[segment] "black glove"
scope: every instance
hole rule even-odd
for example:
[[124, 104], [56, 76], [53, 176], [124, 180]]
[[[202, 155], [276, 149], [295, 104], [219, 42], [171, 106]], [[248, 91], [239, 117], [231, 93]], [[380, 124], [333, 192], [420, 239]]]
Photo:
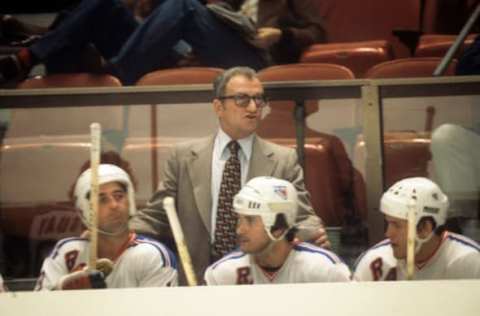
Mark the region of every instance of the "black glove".
[[59, 281], [57, 288], [61, 290], [88, 289], [98, 289], [107, 287], [105, 281], [103, 273], [97, 270], [85, 270], [83, 271], [77, 271], [66, 275], [62, 277]]

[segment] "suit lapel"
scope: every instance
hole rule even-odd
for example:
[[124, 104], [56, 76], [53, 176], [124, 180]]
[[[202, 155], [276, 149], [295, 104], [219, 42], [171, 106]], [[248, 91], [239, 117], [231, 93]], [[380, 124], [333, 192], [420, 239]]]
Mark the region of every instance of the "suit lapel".
[[211, 192], [211, 169], [214, 141], [214, 137], [211, 137], [206, 140], [193, 145], [191, 151], [191, 158], [187, 166], [189, 176], [191, 180], [194, 192], [194, 197], [198, 210], [206, 228], [211, 233], [211, 209], [212, 205]]
[[247, 181], [254, 177], [261, 176], [271, 176], [275, 167], [276, 167], [277, 162], [274, 158], [274, 153], [268, 144], [263, 140], [256, 135], [253, 140], [252, 153], [250, 161], [249, 171], [247, 177]]

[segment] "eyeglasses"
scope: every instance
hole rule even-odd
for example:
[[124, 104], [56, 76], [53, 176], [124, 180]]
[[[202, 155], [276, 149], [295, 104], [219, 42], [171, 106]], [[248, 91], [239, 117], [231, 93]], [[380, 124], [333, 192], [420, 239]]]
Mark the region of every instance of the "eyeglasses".
[[250, 104], [251, 100], [253, 100], [257, 107], [261, 108], [267, 105], [268, 101], [267, 97], [264, 94], [251, 96], [246, 94], [237, 94], [239, 95], [223, 96], [219, 97], [218, 99], [220, 100], [233, 99], [236, 105], [240, 107], [245, 108]]

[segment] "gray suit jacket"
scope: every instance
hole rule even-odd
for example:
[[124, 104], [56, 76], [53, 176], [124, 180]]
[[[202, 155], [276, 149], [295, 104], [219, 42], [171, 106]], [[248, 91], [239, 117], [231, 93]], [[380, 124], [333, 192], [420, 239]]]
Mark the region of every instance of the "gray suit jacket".
[[[214, 136], [205, 139], [178, 145], [173, 150], [164, 167], [162, 178], [157, 191], [150, 200], [146, 209], [140, 210], [132, 219], [130, 223], [131, 228], [139, 233], [150, 235], [167, 243], [173, 240], [165, 210], [163, 208], [163, 197], [170, 196], [175, 199], [177, 211], [198, 280], [202, 280], [204, 272], [211, 262], [211, 210], [212, 206], [211, 187], [211, 165], [214, 142]], [[292, 149], [274, 144], [254, 136], [252, 152], [247, 180], [259, 176], [271, 176], [288, 180], [294, 184], [299, 194], [299, 212], [297, 221], [314, 221], [316, 216], [310, 203], [310, 197], [305, 188], [303, 176], [303, 171], [297, 161], [296, 152]], [[181, 272], [180, 283], [184, 283], [184, 276]]]

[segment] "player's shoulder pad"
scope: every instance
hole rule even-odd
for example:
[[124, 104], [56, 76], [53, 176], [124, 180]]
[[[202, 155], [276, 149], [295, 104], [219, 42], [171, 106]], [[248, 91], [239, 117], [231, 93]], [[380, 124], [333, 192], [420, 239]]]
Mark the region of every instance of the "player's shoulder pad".
[[228, 263], [241, 258], [245, 257], [247, 254], [239, 250], [234, 250], [217, 261], [215, 262], [210, 266], [211, 270], [214, 270]]
[[375, 256], [378, 252], [382, 252], [385, 248], [386, 247], [390, 247], [391, 243], [392, 242], [388, 239], [384, 239], [363, 252], [360, 255], [355, 261], [353, 266], [356, 268], [360, 263], [363, 259], [365, 259], [370, 256]]
[[296, 251], [302, 253], [302, 252], [316, 254], [320, 256], [328, 261], [333, 264], [342, 263], [343, 263], [343, 261], [338, 255], [331, 251], [306, 242], [302, 242], [302, 243], [296, 245], [292, 248]]
[[477, 242], [472, 239], [462, 235], [450, 232], [448, 232], [447, 237], [447, 239], [452, 240], [450, 241], [456, 242], [467, 248], [480, 252], [480, 246]]
[[147, 247], [157, 252], [161, 257], [164, 263], [164, 266], [170, 266], [177, 270], [177, 261], [176, 257], [172, 251], [166, 246], [162, 243], [157, 240], [141, 235], [136, 235], [134, 240], [130, 247], [140, 246], [141, 247]]

